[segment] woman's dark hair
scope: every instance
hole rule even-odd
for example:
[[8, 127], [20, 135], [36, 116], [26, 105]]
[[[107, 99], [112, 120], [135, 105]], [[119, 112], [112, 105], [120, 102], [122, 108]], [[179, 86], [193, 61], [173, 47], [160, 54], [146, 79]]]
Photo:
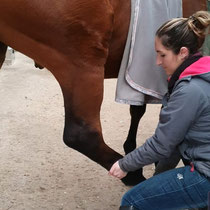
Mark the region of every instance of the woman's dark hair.
[[194, 14], [188, 18], [176, 18], [169, 21], [164, 24], [157, 30], [156, 35], [161, 41], [163, 45], [164, 46], [168, 49], [172, 50], [175, 54], [178, 54], [182, 46], [183, 47], [187, 47], [189, 51], [190, 54], [193, 54], [199, 51], [199, 50], [202, 46], [206, 35], [209, 34], [210, 17], [210, 13], [206, 11], [199, 11]]

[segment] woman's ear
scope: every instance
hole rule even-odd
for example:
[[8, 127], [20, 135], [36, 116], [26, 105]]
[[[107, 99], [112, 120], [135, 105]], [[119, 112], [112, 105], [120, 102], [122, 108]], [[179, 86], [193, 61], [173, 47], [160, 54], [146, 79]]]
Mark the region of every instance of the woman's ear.
[[187, 47], [181, 47], [180, 51], [179, 55], [180, 54], [181, 59], [186, 60], [184, 59], [188, 58], [189, 54], [189, 51]]

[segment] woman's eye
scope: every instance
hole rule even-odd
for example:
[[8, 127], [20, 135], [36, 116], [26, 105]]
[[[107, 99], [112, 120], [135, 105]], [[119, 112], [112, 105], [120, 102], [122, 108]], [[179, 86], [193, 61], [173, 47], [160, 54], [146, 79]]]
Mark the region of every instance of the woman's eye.
[[165, 54], [162, 54], [159, 56], [164, 57], [165, 57]]

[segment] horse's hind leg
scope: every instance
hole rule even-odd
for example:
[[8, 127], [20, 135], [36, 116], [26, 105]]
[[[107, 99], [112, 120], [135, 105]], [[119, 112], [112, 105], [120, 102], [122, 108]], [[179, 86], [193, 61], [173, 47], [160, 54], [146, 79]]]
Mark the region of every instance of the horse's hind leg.
[[[137, 131], [140, 119], [141, 119], [144, 114], [146, 110], [146, 104], [145, 104], [141, 106], [130, 105], [130, 111], [131, 121], [129, 130], [127, 138], [123, 146], [124, 148], [125, 154], [127, 154], [132, 151], [136, 148], [136, 139]], [[138, 170], [139, 178], [140, 176], [142, 181], [146, 179], [145, 178], [143, 175], [143, 169], [141, 168]], [[134, 175], [135, 177], [135, 174]]]
[[124, 148], [125, 154], [127, 154], [132, 151], [136, 148], [136, 136], [139, 123], [140, 120], [144, 114], [146, 110], [146, 104], [145, 104], [141, 106], [139, 106], [131, 105], [130, 108], [131, 121], [129, 130], [127, 138], [123, 146]]
[[7, 45], [3, 44], [5, 43], [0, 42], [0, 68], [1, 68], [5, 60], [7, 48]]

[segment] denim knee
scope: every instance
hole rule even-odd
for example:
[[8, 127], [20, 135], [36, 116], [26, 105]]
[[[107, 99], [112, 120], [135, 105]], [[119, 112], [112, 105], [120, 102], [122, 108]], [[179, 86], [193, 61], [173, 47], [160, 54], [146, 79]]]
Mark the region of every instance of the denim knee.
[[132, 199], [129, 192], [131, 192], [129, 191], [127, 192], [123, 195], [123, 196], [121, 200], [121, 206], [132, 206], [133, 204]]

